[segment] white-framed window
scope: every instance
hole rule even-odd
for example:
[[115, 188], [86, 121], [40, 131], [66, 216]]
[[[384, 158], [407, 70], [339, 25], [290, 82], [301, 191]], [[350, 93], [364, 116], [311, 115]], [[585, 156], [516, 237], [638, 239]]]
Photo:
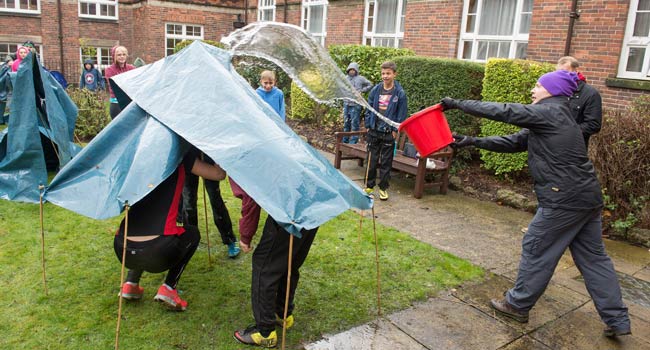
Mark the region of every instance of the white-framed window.
[[[0, 59], [3, 63], [8, 54], [16, 54], [17, 52], [18, 47], [22, 45], [22, 43], [16, 43], [0, 42]], [[43, 50], [42, 49], [42, 45], [38, 44], [35, 47], [41, 61], [42, 63], [43, 59], [42, 54]]]
[[618, 77], [634, 79], [650, 80], [650, 0], [631, 0], [623, 46], [621, 54], [618, 73]]
[[40, 13], [40, 0], [0, 0], [0, 12], [11, 12], [32, 13], [36, 14]]
[[174, 49], [176, 44], [184, 40], [202, 40], [204, 36], [203, 27], [204, 26], [187, 24], [170, 23], [166, 23], [165, 40], [165, 56], [168, 56], [174, 54]]
[[79, 12], [79, 16], [85, 18], [108, 19], [114, 20], [118, 19], [118, 0], [79, 0], [78, 4]]
[[324, 47], [325, 43], [328, 0], [302, 0], [302, 12], [301, 19], [302, 27], [319, 41]]
[[532, 16], [533, 0], [464, 0], [463, 16], [458, 53], [459, 59], [483, 62], [492, 57], [526, 59], [527, 53], [528, 39]]
[[404, 29], [406, 10], [406, 0], [365, 0], [364, 29], [363, 44], [370, 46], [376, 46], [402, 48], [404, 35]]
[[258, 0], [258, 21], [275, 21], [275, 13], [276, 11], [275, 0]]
[[109, 66], [113, 63], [110, 53], [111, 48], [107, 47], [87, 47], [83, 48], [80, 48], [80, 56], [82, 65], [87, 59], [91, 59], [95, 65], [98, 69], [102, 70]]

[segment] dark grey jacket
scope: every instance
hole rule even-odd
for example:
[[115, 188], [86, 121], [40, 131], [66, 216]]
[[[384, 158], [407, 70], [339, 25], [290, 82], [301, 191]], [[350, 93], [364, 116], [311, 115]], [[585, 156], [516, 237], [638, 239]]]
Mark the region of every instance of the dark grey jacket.
[[574, 93], [570, 98], [569, 103], [575, 120], [582, 131], [585, 144], [588, 148], [588, 144], [590, 136], [600, 131], [602, 123], [602, 100], [598, 91], [592, 86], [581, 80], [578, 83], [578, 87]]
[[496, 103], [466, 100], [458, 102], [458, 107], [465, 112], [473, 115], [511, 124], [524, 128], [513, 135], [477, 138], [475, 145], [480, 148], [497, 152], [517, 152], [528, 151], [528, 166], [535, 183], [534, 188], [540, 207], [578, 210], [602, 207], [602, 198], [600, 186], [593, 166], [587, 155], [581, 131], [572, 117], [566, 97], [557, 96], [544, 99], [537, 103], [528, 105]]

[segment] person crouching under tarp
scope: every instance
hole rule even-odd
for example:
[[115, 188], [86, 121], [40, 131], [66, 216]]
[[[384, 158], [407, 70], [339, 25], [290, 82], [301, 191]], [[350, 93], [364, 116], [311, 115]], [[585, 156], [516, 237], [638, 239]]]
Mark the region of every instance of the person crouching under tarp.
[[[131, 207], [127, 213], [129, 221], [127, 235], [126, 260], [125, 264], [129, 271], [121, 292], [122, 297], [128, 300], [140, 300], [145, 290], [138, 284], [143, 271], [154, 273], [168, 271], [165, 281], [158, 290], [154, 299], [166, 305], [170, 310], [183, 311], [187, 308], [188, 302], [180, 298], [176, 289], [180, 276], [196, 250], [200, 240], [198, 227], [189, 225], [177, 225], [176, 219], [185, 177], [189, 172], [207, 179], [217, 181], [223, 180], [227, 174], [217, 165], [211, 165], [201, 160], [197, 148], [192, 148], [185, 156], [175, 171], [146, 196]], [[118, 260], [122, 261], [125, 223], [123, 219], [114, 240], [114, 247]]]

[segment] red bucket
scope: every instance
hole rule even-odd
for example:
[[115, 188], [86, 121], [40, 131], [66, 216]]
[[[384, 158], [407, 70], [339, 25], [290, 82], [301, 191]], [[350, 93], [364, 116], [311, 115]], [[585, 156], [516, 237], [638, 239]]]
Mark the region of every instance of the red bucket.
[[426, 157], [434, 152], [443, 148], [453, 142], [453, 137], [443, 112], [441, 104], [436, 104], [412, 115], [400, 124], [399, 131], [404, 131], [408, 136], [422, 157]]

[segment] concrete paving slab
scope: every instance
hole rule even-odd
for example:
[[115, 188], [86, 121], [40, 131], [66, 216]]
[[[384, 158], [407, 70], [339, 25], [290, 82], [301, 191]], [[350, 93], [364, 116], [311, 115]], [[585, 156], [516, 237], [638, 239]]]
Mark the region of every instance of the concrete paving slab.
[[598, 317], [592, 303], [587, 303], [582, 307], [529, 334], [534, 338], [554, 349], [590, 350], [597, 349], [607, 349], [646, 350], [650, 347], [650, 343], [636, 334], [638, 333], [649, 332], [644, 329], [647, 325], [642, 325], [638, 331], [637, 330], [633, 319], [633, 335], [614, 338], [603, 337], [602, 332], [605, 326]]
[[646, 267], [642, 269], [633, 275], [634, 277], [639, 279], [642, 280], [650, 282], [650, 267], [646, 266]]
[[471, 306], [457, 300], [444, 300], [440, 298], [433, 298], [423, 304], [419, 304], [412, 308], [390, 315], [388, 318], [403, 331], [411, 336], [429, 349], [464, 350], [479, 350], [497, 349], [511, 342], [522, 335], [505, 324], [498, 322]]
[[500, 350], [551, 350], [551, 348], [529, 336], [526, 335], [521, 337], [499, 349]]
[[305, 350], [393, 350], [397, 349], [410, 350], [427, 350], [427, 348], [417, 342], [390, 322], [386, 320], [380, 319], [380, 320], [354, 328], [345, 332], [334, 335], [327, 335], [320, 341], [305, 346]]
[[499, 299], [503, 297], [503, 292], [512, 287], [513, 282], [501, 276], [495, 275], [478, 284], [468, 285], [464, 285], [456, 289], [453, 295], [485, 313], [506, 323], [520, 332], [525, 333], [535, 329], [558, 317], [561, 317], [584, 304], [589, 300], [589, 297], [579, 294], [561, 286], [551, 283], [534, 308], [530, 311], [529, 322], [523, 324], [506, 317], [498, 315], [491, 307], [489, 303], [491, 299]]

